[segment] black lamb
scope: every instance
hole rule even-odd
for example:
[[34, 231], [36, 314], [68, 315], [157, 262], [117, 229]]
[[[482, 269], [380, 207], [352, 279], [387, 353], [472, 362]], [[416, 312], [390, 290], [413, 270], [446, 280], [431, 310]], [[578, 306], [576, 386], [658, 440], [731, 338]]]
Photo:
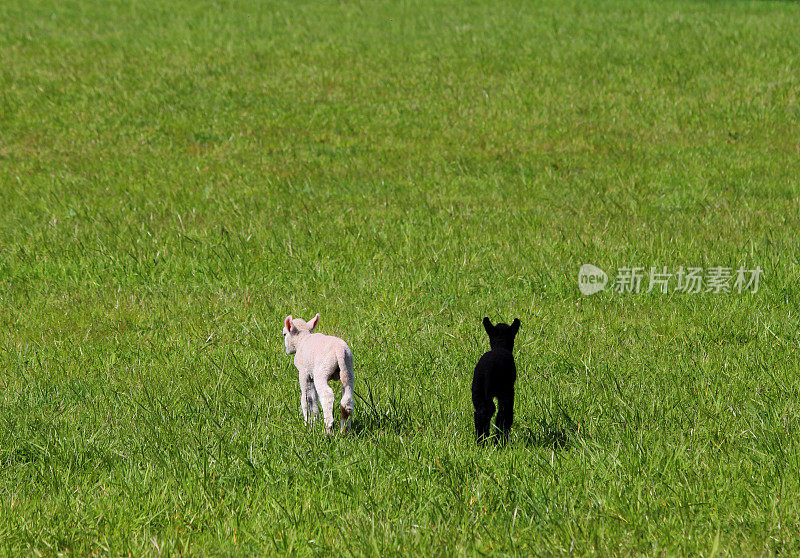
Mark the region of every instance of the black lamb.
[[472, 397], [474, 408], [474, 418], [477, 441], [480, 446], [490, 437], [491, 419], [495, 412], [494, 398], [497, 398], [499, 410], [495, 422], [496, 428], [500, 431], [503, 442], [507, 441], [513, 420], [514, 386], [516, 379], [516, 369], [513, 354], [514, 339], [522, 322], [516, 318], [510, 326], [504, 323], [492, 324], [489, 318], [485, 317], [482, 322], [489, 337], [491, 350], [482, 355], [475, 367], [472, 386]]

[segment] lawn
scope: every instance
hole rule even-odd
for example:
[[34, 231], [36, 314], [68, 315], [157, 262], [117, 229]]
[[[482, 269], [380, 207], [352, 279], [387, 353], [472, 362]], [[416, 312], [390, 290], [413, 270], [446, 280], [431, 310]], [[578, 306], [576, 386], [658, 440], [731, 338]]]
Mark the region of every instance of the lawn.
[[[411, 555], [797, 555], [800, 548], [800, 4], [789, 2], [504, 1], [500, 2], [293, 2], [150, 0], [3, 0], [0, 4], [0, 553], [7, 555]], [[307, 319], [320, 312], [319, 331], [344, 337], [355, 355], [357, 397], [353, 433], [330, 436], [302, 424], [296, 370], [283, 349], [281, 326], [286, 314]], [[474, 441], [470, 392], [472, 368], [488, 344], [482, 317], [523, 323], [515, 347], [518, 375], [515, 425], [508, 446], [478, 448]], [[620, 267], [763, 269], [759, 288], [731, 293], [659, 291], [619, 292], [611, 286]], [[588, 262], [609, 273], [607, 290], [585, 297], [578, 290], [578, 269]]]

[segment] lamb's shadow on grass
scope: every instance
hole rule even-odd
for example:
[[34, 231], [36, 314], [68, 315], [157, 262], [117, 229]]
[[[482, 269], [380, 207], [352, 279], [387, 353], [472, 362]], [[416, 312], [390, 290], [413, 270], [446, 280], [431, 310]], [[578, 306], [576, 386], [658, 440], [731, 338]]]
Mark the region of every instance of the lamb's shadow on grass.
[[353, 416], [350, 431], [351, 435], [359, 437], [382, 432], [387, 432], [397, 434], [403, 434], [412, 430], [414, 421], [412, 416], [411, 409], [400, 400], [390, 397], [383, 406], [376, 404], [368, 385], [368, 392], [366, 398], [356, 393], [356, 397], [360, 400], [359, 408]]
[[350, 435], [357, 437], [361, 437], [366, 436], [380, 432], [389, 432], [395, 434], [403, 434], [410, 430], [410, 424], [398, 417], [389, 415], [382, 416], [372, 416], [361, 418], [354, 418], [351, 424]]
[[520, 425], [513, 439], [512, 444], [519, 444], [528, 447], [538, 447], [561, 451], [568, 451], [585, 432], [580, 423], [575, 422], [565, 411], [560, 410], [560, 417], [551, 417], [538, 420], [538, 426]]

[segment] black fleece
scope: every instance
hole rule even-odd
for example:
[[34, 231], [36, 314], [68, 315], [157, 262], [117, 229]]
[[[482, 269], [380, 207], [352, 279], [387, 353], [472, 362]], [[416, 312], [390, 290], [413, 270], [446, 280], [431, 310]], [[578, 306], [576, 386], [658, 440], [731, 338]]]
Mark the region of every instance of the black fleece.
[[493, 326], [487, 316], [482, 322], [489, 337], [491, 350], [483, 354], [475, 367], [472, 385], [472, 395], [476, 436], [478, 443], [483, 444], [490, 435], [491, 419], [495, 412], [494, 399], [497, 399], [499, 409], [494, 426], [500, 431], [503, 441], [507, 440], [513, 420], [514, 386], [516, 379], [516, 369], [513, 354], [514, 340], [521, 324], [520, 319], [515, 319], [511, 326], [501, 322]]

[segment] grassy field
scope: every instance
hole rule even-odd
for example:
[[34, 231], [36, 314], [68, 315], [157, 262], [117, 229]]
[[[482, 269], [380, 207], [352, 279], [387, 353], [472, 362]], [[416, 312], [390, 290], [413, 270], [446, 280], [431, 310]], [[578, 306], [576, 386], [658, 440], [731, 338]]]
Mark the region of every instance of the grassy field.
[[[340, 2], [4, 0], [0, 6], [0, 548], [1, 554], [260, 555], [791, 555], [800, 553], [800, 243], [800, 5], [788, 2]], [[321, 312], [320, 331], [346, 338], [355, 355], [357, 402], [354, 433], [330, 437], [301, 423], [296, 370], [281, 346], [284, 315], [307, 318]], [[509, 447], [479, 449], [474, 445], [469, 389], [473, 365], [488, 345], [481, 317], [523, 321], [516, 348], [518, 372], [516, 419]], [[760, 267], [765, 271], [757, 294], [602, 293], [587, 298], [578, 293], [578, 268], [590, 262], [612, 274], [621, 266]]]

